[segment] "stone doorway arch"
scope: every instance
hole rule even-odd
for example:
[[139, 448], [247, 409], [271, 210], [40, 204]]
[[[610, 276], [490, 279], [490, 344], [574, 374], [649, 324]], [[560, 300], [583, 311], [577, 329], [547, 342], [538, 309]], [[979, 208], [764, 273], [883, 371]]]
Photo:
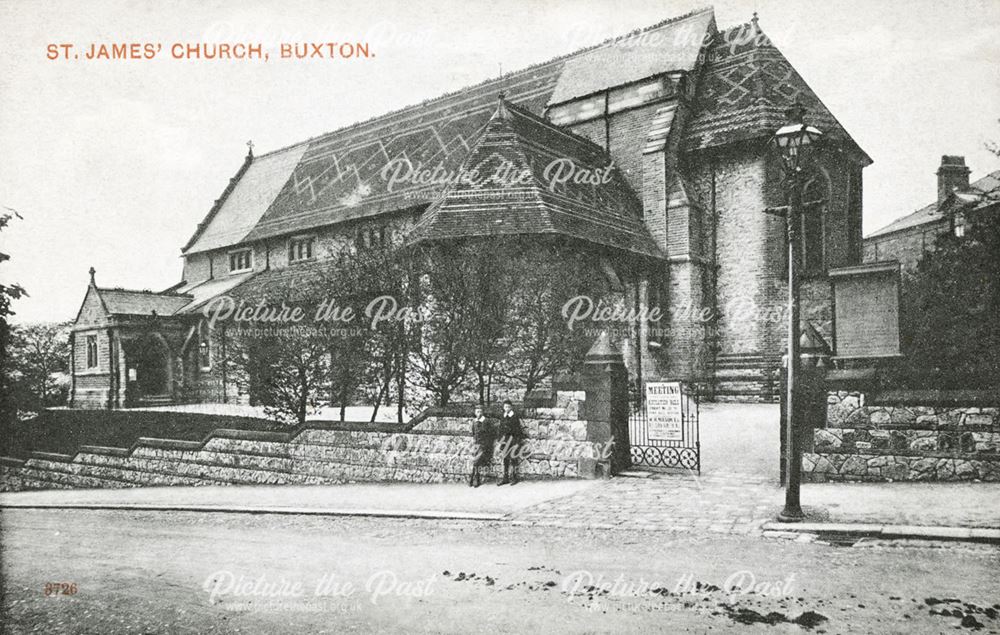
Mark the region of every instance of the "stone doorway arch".
[[145, 333], [135, 339], [124, 343], [127, 381], [127, 399], [130, 404], [151, 400], [160, 402], [173, 400], [173, 375], [172, 352], [162, 335], [158, 333]]

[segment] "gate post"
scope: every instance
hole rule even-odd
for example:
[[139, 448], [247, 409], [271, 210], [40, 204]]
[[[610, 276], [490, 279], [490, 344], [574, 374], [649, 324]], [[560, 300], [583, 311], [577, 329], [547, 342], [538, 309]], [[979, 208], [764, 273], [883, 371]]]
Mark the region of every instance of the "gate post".
[[586, 356], [583, 375], [583, 385], [586, 395], [581, 411], [581, 418], [587, 420], [587, 441], [605, 447], [609, 441], [613, 443], [610, 459], [598, 459], [593, 466], [594, 473], [588, 476], [607, 476], [627, 469], [630, 461], [630, 453], [628, 433], [628, 376], [621, 353], [611, 341], [606, 330], [599, 337]]

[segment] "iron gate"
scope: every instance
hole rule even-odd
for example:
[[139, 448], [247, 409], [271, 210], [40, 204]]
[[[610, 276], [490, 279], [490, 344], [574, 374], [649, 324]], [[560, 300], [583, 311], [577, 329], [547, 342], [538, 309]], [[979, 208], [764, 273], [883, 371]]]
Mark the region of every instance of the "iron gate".
[[632, 465], [658, 468], [682, 468], [700, 473], [700, 454], [699, 413], [697, 395], [685, 382], [644, 382], [631, 401], [629, 424], [630, 456]]

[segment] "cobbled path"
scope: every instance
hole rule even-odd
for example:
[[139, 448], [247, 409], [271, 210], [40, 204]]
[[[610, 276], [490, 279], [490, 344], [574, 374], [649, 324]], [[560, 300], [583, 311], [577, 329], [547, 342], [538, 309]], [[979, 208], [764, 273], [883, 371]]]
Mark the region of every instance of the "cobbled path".
[[646, 478], [617, 477], [572, 495], [547, 501], [511, 514], [511, 523], [522, 525], [604, 529], [623, 528], [653, 531], [687, 532], [691, 531], [749, 535], [760, 534], [763, 523], [773, 520], [779, 510], [780, 490], [773, 482], [757, 476], [734, 474], [714, 474], [706, 476], [671, 474], [656, 474]]

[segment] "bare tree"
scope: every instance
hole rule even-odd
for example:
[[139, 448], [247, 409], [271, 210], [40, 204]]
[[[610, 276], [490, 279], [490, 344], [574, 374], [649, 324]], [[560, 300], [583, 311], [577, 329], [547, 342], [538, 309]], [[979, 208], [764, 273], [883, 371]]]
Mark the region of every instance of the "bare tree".
[[584, 257], [576, 251], [561, 245], [554, 245], [547, 249], [524, 250], [516, 259], [516, 278], [520, 283], [514, 292], [511, 315], [505, 340], [507, 353], [503, 367], [504, 375], [522, 387], [526, 395], [558, 372], [572, 370], [582, 359], [594, 337], [580, 328], [570, 329], [562, 312], [567, 300], [585, 293], [597, 301], [608, 291], [606, 276], [595, 264], [593, 258]]
[[466, 382], [469, 372], [468, 348], [470, 339], [475, 336], [472, 327], [472, 313], [475, 309], [470, 278], [464, 270], [460, 247], [453, 242], [424, 248], [419, 257], [423, 272], [417, 279], [418, 293], [415, 299], [420, 302], [421, 319], [420, 326], [420, 343], [411, 354], [410, 382], [431, 394], [437, 405], [447, 405], [456, 391]]

